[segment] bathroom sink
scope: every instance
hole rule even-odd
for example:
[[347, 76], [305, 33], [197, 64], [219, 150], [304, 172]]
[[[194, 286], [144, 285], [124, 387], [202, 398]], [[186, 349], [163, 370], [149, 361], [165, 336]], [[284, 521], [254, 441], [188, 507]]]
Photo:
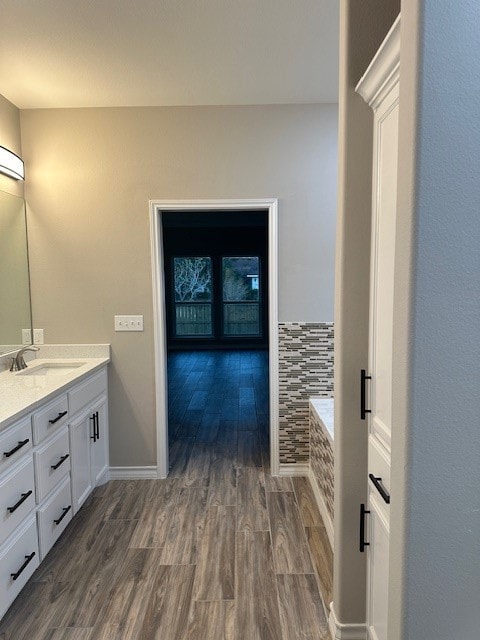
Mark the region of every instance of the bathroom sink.
[[31, 366], [21, 371], [16, 375], [23, 376], [37, 376], [48, 377], [65, 375], [70, 373], [79, 367], [84, 366], [85, 362], [76, 361], [74, 362], [45, 362], [36, 366]]

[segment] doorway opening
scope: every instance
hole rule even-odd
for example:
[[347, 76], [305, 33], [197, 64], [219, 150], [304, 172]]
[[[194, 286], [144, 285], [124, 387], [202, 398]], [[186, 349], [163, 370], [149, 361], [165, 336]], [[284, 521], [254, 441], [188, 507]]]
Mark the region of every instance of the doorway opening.
[[[197, 456], [211, 457], [213, 453], [246, 458], [242, 464], [260, 467], [267, 459], [271, 474], [278, 475], [278, 330], [277, 287], [277, 200], [240, 200], [242, 201], [151, 202], [151, 230], [154, 312], [157, 419], [157, 476], [166, 477], [170, 468], [188, 464], [192, 446], [197, 448]], [[201, 459], [191, 464], [193, 472], [196, 464], [203, 464]]]
[[172, 474], [198, 467], [199, 459], [214, 458], [229, 459], [234, 466], [262, 466], [268, 455], [268, 335], [267, 213], [261, 210], [245, 212], [241, 217], [232, 211], [163, 213], [162, 221], [167, 339], [169, 469]]

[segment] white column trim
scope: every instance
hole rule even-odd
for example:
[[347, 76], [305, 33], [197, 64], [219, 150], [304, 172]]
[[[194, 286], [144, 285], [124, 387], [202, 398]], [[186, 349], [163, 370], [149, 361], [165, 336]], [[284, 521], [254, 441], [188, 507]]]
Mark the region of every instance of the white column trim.
[[367, 640], [367, 632], [365, 623], [361, 624], [344, 624], [339, 622], [336, 616], [333, 602], [330, 606], [329, 625], [329, 629], [333, 640]]

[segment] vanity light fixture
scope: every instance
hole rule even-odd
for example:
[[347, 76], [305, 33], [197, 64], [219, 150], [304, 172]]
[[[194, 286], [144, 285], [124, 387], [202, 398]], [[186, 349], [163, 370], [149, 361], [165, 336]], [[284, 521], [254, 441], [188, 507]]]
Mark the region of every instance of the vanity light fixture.
[[0, 173], [2, 173], [17, 180], [24, 180], [25, 175], [24, 168], [24, 162], [19, 156], [4, 147], [0, 146]]

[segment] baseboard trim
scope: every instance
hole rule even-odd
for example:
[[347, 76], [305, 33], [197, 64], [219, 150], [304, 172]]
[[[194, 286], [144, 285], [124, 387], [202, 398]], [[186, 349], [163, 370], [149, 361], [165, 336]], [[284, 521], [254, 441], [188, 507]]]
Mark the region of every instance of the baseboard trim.
[[329, 627], [332, 638], [332, 640], [367, 640], [366, 628], [366, 624], [344, 624], [339, 622], [335, 614], [333, 602], [330, 607], [329, 623]]
[[319, 511], [324, 523], [327, 534], [332, 550], [334, 549], [334, 529], [333, 522], [324, 500], [323, 494], [318, 484], [318, 482], [312, 468], [309, 469], [308, 477], [314, 493]]
[[310, 466], [309, 463], [280, 463], [279, 468], [279, 476], [300, 476], [304, 477], [309, 475]]
[[110, 467], [109, 474], [109, 480], [126, 479], [158, 479], [157, 466], [139, 466], [137, 467], [129, 466], [127, 467]]
[[96, 486], [100, 486], [104, 484], [109, 481], [110, 477], [110, 469], [107, 467], [101, 476], [98, 480], [96, 484]]

